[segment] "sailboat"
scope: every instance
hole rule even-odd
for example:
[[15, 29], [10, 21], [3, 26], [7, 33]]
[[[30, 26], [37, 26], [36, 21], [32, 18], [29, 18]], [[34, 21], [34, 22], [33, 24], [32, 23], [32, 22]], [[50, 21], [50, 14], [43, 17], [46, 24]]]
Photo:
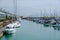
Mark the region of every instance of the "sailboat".
[[56, 15], [55, 19], [56, 23], [53, 25], [51, 26], [56, 27], [60, 27], [60, 24], [58, 20], [60, 19], [57, 17], [57, 13], [56, 11]]
[[15, 6], [14, 4], [15, 10], [15, 12], [17, 16], [16, 15], [17, 19], [13, 24], [15, 24], [14, 28], [15, 27], [16, 28], [21, 26], [21, 19], [17, 14], [17, 0], [15, 0], [15, 4], [14, 2]]
[[[49, 26], [51, 21], [51, 20], [47, 15], [46, 18], [43, 20], [45, 20], [44, 23], [45, 26]], [[50, 13], [51, 15], [51, 11], [50, 9]], [[45, 11], [45, 13], [46, 13], [46, 12]]]
[[21, 18], [19, 18], [13, 23], [15, 24], [15, 28], [19, 28], [21, 25]]

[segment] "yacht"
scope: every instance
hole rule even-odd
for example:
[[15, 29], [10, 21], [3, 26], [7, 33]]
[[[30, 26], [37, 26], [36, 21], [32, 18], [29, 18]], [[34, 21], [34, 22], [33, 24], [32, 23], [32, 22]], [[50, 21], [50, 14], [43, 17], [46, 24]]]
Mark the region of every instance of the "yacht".
[[45, 20], [43, 24], [46, 26], [49, 26], [51, 21], [52, 20], [46, 20], [46, 22]]
[[5, 33], [7, 34], [11, 34], [15, 33], [16, 29], [15, 31], [14, 24], [9, 24], [6, 26]]
[[17, 21], [21, 22], [21, 18], [17, 18]]
[[17, 28], [21, 26], [21, 23], [18, 21], [16, 21], [13, 23], [15, 28]]
[[21, 26], [21, 18], [17, 18], [17, 22], [16, 20], [14, 24], [15, 26], [15, 28], [17, 28]]
[[60, 23], [56, 22], [57, 21], [52, 21], [51, 24], [53, 27], [60, 27]]
[[57, 24], [51, 26], [55, 27], [60, 27], [60, 24], [56, 23]]

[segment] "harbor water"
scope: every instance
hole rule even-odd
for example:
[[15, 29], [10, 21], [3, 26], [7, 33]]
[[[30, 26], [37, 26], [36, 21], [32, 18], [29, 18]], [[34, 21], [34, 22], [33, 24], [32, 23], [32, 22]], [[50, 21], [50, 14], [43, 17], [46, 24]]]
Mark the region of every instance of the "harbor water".
[[22, 20], [21, 25], [21, 27], [17, 28], [16, 29], [16, 33], [11, 35], [5, 35], [1, 38], [0, 39], [1, 40], [60, 40], [60, 27], [55, 27], [49, 26], [45, 26], [42, 24], [38, 24], [35, 22], [24, 20]]

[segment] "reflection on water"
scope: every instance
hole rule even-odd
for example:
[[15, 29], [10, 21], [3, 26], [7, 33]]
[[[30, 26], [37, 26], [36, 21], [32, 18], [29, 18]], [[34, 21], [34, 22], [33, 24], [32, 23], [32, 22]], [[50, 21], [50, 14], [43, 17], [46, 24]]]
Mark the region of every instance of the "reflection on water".
[[4, 37], [0, 39], [1, 40], [12, 40], [13, 39], [13, 35], [15, 34], [7, 34], [3, 36]]
[[22, 24], [20, 28], [17, 29], [15, 35], [6, 35], [1, 38], [1, 40], [60, 40], [60, 27], [58, 27], [46, 26], [42, 24], [38, 24], [34, 22], [25, 20], [22, 20], [21, 24]]
[[7, 40], [11, 40], [13, 38], [13, 34], [7, 34], [9, 35], [5, 35], [5, 39]]
[[60, 31], [60, 27], [54, 27], [53, 26], [54, 30], [56, 30]]
[[57, 30], [60, 31], [60, 27], [58, 26], [53, 27], [53, 26], [48, 25], [44, 25], [44, 27], [51, 27], [55, 29], [53, 30]]
[[51, 27], [48, 25], [44, 25], [44, 27]]
[[[44, 27], [51, 27], [55, 29], [53, 30], [56, 30], [60, 31], [60, 27], [58, 26], [59, 27], [56, 26], [54, 27], [48, 24], [47, 26], [47, 24], [43, 24]], [[39, 24], [41, 23], [37, 23], [35, 24]]]

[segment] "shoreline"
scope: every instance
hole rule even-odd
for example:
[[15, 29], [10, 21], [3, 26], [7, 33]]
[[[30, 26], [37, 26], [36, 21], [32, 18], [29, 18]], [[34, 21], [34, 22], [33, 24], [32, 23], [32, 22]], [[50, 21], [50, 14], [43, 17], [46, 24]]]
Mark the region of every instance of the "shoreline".
[[0, 34], [0, 39], [3, 35], [3, 32], [1, 33]]

